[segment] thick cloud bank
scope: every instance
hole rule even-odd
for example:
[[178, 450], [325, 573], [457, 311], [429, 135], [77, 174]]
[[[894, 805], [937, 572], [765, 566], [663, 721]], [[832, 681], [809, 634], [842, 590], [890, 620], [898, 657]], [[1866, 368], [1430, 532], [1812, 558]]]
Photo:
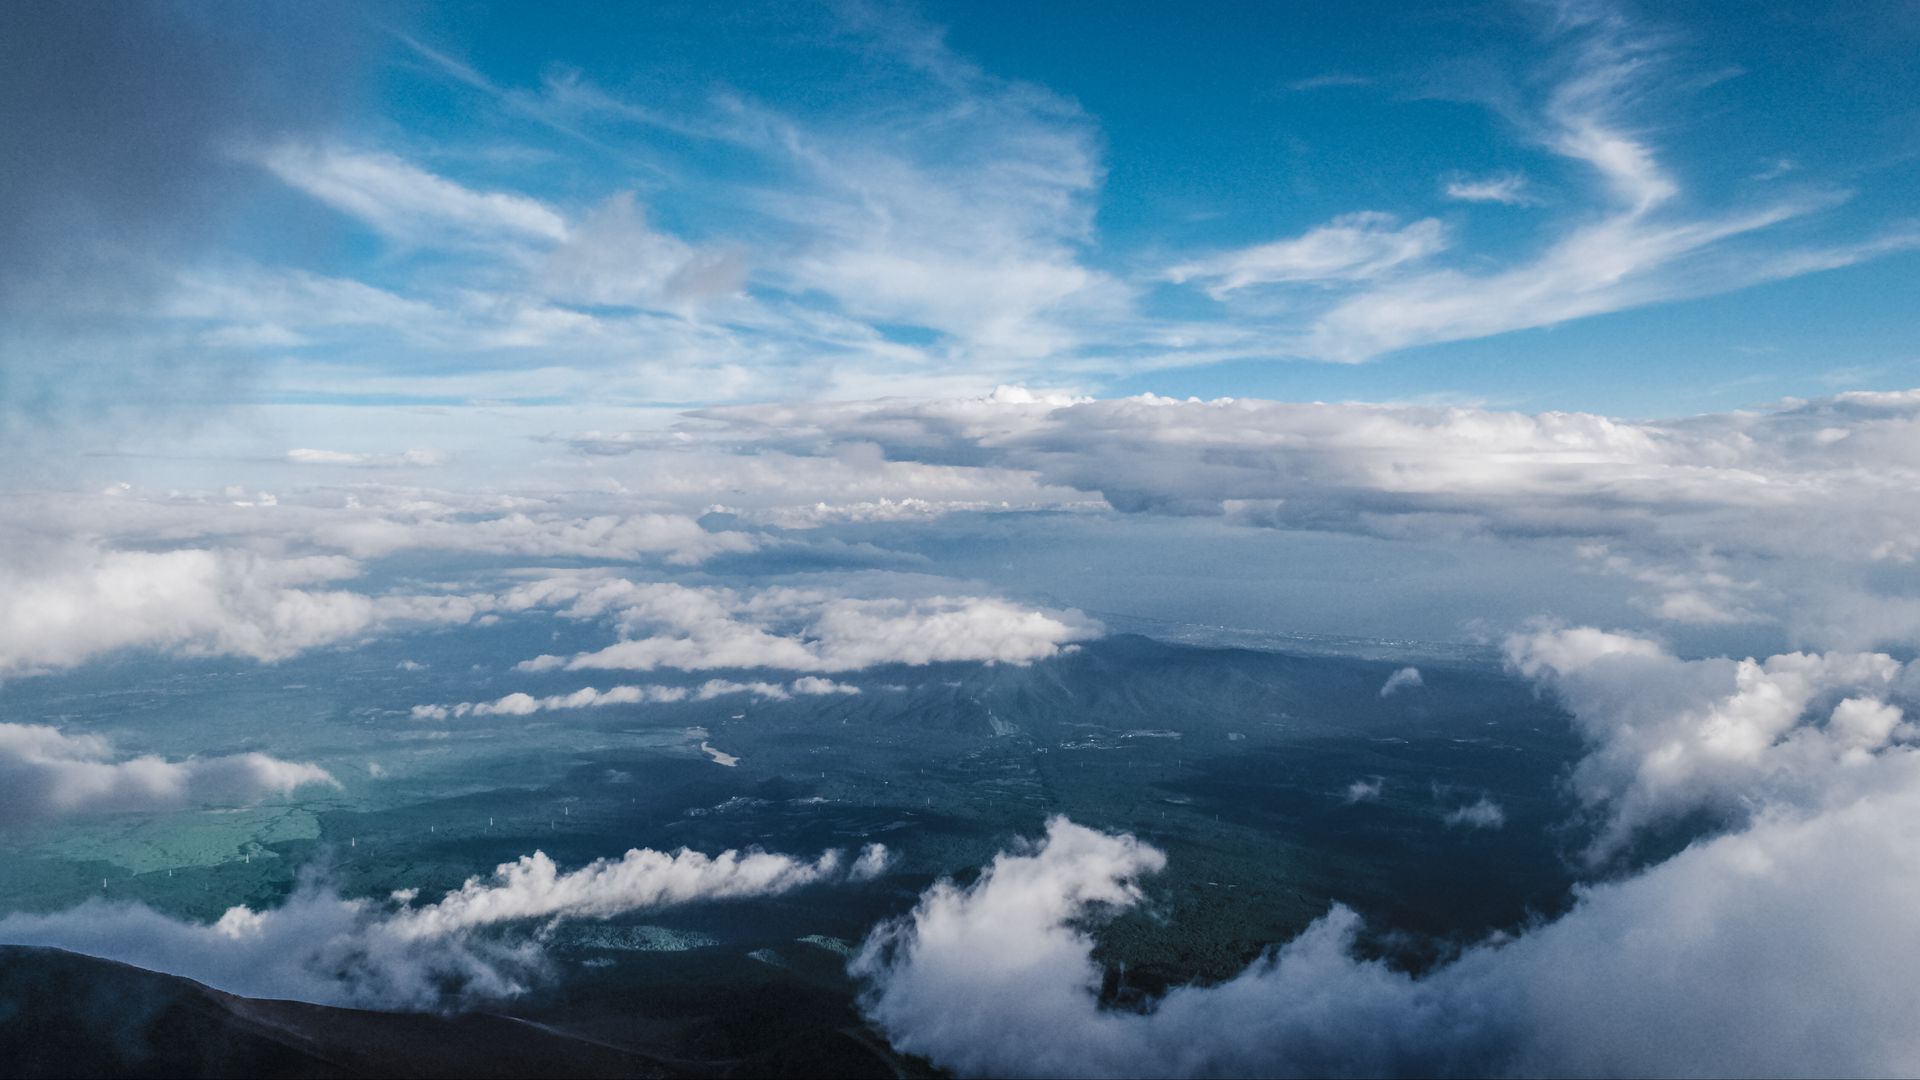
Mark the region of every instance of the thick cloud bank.
[[1526, 413], [1479, 408], [1136, 397], [1106, 400], [1038, 396], [1013, 387], [983, 398], [743, 406], [700, 411], [710, 437], [800, 453], [844, 454], [852, 447], [876, 448], [889, 461], [1027, 470], [1036, 484], [1096, 494], [1120, 512], [1216, 517], [1253, 526], [1350, 533], [1389, 539], [1559, 541], [1580, 568], [1627, 582], [1637, 606], [1664, 623], [1707, 625], [1782, 621], [1797, 638], [1826, 647], [1852, 648], [1920, 639], [1920, 611], [1907, 593], [1874, 585], [1870, 569], [1894, 573], [1920, 556], [1920, 503], [1909, 496], [1920, 475], [1920, 391], [1852, 393], [1816, 400], [1788, 400], [1771, 409], [1639, 422], [1573, 412]]
[[53, 915], [12, 914], [0, 919], [0, 942], [54, 946], [188, 977], [237, 994], [381, 1008], [423, 1009], [509, 997], [525, 992], [546, 965], [538, 937], [480, 933], [499, 924], [575, 918], [601, 919], [707, 901], [778, 895], [818, 883], [869, 878], [883, 871], [889, 859], [883, 846], [870, 845], [849, 865], [841, 852], [829, 851], [812, 860], [759, 851], [726, 851], [715, 857], [685, 849], [670, 853], [641, 848], [564, 873], [542, 852], [499, 866], [489, 878], [474, 877], [433, 903], [415, 907], [413, 890], [398, 892], [387, 902], [344, 898], [310, 878], [280, 907], [257, 911], [237, 905], [211, 925], [175, 919], [141, 904], [94, 901]]
[[1148, 395], [1110, 400], [1037, 396], [1012, 387], [984, 398], [745, 406], [704, 410], [695, 416], [721, 424], [728, 437], [812, 450], [865, 443], [900, 461], [953, 462], [1028, 469], [1046, 483], [1099, 494], [1120, 511], [1225, 515], [1254, 523], [1394, 535], [1462, 531], [1694, 539], [1733, 516], [1774, 522], [1781, 530], [1743, 535], [1740, 543], [1779, 553], [1811, 548], [1858, 559], [1913, 555], [1912, 514], [1874, 497], [1906, 490], [1920, 464], [1920, 391], [1845, 394], [1816, 401], [1788, 400], [1772, 411], [1711, 414], [1668, 421], [1626, 421], [1593, 414], [1243, 399], [1183, 400]]
[[1041, 843], [999, 856], [969, 888], [943, 882], [927, 892], [911, 914], [876, 930], [854, 963], [868, 1017], [899, 1047], [964, 1075], [1153, 1076], [1258, 1075], [1906, 1075], [1920, 1063], [1920, 1028], [1913, 1025], [1909, 974], [1920, 961], [1920, 923], [1911, 917], [1911, 898], [1920, 887], [1920, 758], [1904, 753], [1873, 793], [1818, 814], [1769, 814], [1743, 832], [1704, 842], [1634, 878], [1585, 888], [1569, 915], [1508, 941], [1484, 943], [1418, 980], [1352, 953], [1359, 917], [1340, 907], [1224, 985], [1179, 987], [1142, 1012], [1103, 1009], [1088, 920], [1141, 902], [1140, 881], [1165, 863], [1159, 851], [1129, 836], [1098, 833], [1055, 818]]
[[0, 828], [79, 814], [166, 809], [197, 803], [247, 803], [313, 784], [338, 785], [331, 775], [316, 765], [284, 761], [257, 752], [171, 762], [151, 755], [116, 762], [110, 742], [96, 735], [66, 735], [53, 726], [0, 723]]

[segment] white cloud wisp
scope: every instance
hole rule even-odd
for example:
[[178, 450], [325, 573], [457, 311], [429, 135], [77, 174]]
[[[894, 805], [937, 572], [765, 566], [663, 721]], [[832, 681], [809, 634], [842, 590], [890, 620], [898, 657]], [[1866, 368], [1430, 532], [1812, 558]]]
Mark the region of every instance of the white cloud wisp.
[[612, 616], [624, 639], [602, 649], [569, 657], [543, 656], [520, 664], [524, 670], [769, 668], [820, 673], [846, 672], [887, 664], [922, 665], [958, 661], [1025, 664], [1048, 658], [1102, 633], [1101, 625], [1076, 611], [1039, 611], [996, 598], [968, 596], [864, 599], [802, 589], [770, 588], [751, 593], [659, 583], [557, 579], [523, 590], [521, 603], [563, 606], [561, 613], [575, 617]]
[[546, 964], [540, 938], [486, 933], [489, 928], [537, 920], [602, 919], [705, 902], [774, 896], [817, 884], [871, 878], [886, 868], [886, 849], [870, 844], [850, 866], [841, 852], [827, 851], [812, 861], [757, 850], [709, 855], [685, 849], [670, 853], [641, 848], [564, 873], [542, 852], [499, 866], [488, 879], [475, 876], [434, 903], [416, 907], [412, 890], [398, 892], [387, 902], [342, 897], [316, 880], [307, 878], [281, 906], [258, 911], [237, 905], [211, 925], [173, 918], [142, 904], [95, 901], [52, 914], [11, 914], [0, 918], [0, 942], [53, 946], [195, 979], [231, 993], [370, 1008], [431, 1009], [509, 998], [525, 993]]
[[409, 714], [416, 720], [443, 720], [474, 716], [528, 716], [538, 712], [623, 705], [660, 704], [710, 700], [736, 694], [748, 694], [765, 701], [786, 701], [798, 696], [858, 695], [859, 687], [809, 675], [785, 684], [761, 681], [745, 682], [711, 679], [696, 687], [653, 685], [620, 685], [602, 691], [590, 686], [568, 694], [537, 697], [519, 691], [489, 702], [462, 702], [450, 705], [414, 705]]

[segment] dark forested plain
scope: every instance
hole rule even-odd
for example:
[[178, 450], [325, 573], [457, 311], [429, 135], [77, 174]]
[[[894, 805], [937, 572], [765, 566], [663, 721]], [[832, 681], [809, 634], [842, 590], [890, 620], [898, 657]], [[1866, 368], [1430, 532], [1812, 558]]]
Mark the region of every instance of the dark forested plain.
[[[1568, 854], [1583, 838], [1563, 781], [1580, 749], [1564, 714], [1486, 656], [1419, 657], [1420, 685], [1382, 691], [1406, 660], [1194, 646], [1119, 634], [1036, 664], [873, 669], [855, 680], [861, 692], [741, 705], [738, 700], [619, 706], [426, 723], [408, 711], [426, 692], [462, 690], [462, 679], [394, 678], [390, 656], [348, 650], [268, 669], [210, 663], [152, 686], [137, 669], [115, 681], [45, 680], [32, 686], [43, 710], [58, 702], [74, 726], [161, 731], [168, 717], [192, 715], [201, 742], [252, 709], [308, 710], [304, 753], [326, 760], [356, 753], [386, 762], [380, 778], [286, 804], [185, 815], [195, 821], [101, 820], [75, 836], [6, 838], [17, 873], [0, 890], [10, 909], [52, 911], [90, 900], [135, 901], [176, 917], [212, 922], [233, 904], [269, 909], [318, 879], [350, 898], [413, 888], [428, 896], [538, 849], [566, 868], [634, 848], [811, 852], [884, 841], [895, 860], [878, 879], [604, 919], [569, 919], [537, 930], [547, 961], [523, 995], [480, 1000], [457, 984], [426, 1010], [381, 1012], [236, 997], [197, 983], [57, 951], [16, 946], [0, 954], [0, 1009], [8, 1074], [277, 1075], [905, 1075], [928, 1070], [863, 1025], [847, 964], [874, 924], [904, 912], [941, 876], [967, 882], [998, 852], [1040, 833], [1051, 816], [1141, 837], [1168, 853], [1168, 869], [1146, 881], [1148, 902], [1096, 927], [1108, 1006], [1138, 1008], [1175, 984], [1224, 980], [1340, 902], [1367, 919], [1360, 949], [1416, 972], [1463, 945], [1559, 912], [1571, 901]], [[1467, 820], [1458, 811], [1484, 801], [1500, 808], [1499, 821]]]

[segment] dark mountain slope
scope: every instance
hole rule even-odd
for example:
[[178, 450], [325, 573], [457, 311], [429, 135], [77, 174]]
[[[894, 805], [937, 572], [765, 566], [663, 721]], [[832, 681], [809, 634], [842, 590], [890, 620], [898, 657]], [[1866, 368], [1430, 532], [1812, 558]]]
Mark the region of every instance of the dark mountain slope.
[[473, 1014], [454, 1017], [365, 1011], [233, 996], [185, 979], [55, 949], [0, 946], [0, 1074], [9, 1077], [504, 1077], [542, 1075], [585, 1077], [658, 1077], [696, 1074], [635, 1052], [598, 1044], [500, 1015]]

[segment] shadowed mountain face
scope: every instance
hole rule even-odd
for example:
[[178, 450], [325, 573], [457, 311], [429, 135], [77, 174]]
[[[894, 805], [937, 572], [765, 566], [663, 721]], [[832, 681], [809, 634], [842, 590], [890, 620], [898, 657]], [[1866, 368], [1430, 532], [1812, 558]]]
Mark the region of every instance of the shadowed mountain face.
[[[381, 1012], [234, 996], [187, 979], [51, 948], [0, 945], [0, 1075], [23, 1078], [75, 1076], [333, 1078], [376, 1077], [689, 1077], [782, 1076], [902, 1077], [931, 1074], [923, 1063], [900, 1057], [850, 1017], [822, 1016], [817, 1008], [785, 1009], [777, 996], [756, 1004], [742, 995], [736, 1024], [754, 1031], [736, 1038], [737, 1055], [713, 1054], [711, 1045], [691, 1046], [670, 1037], [663, 1053], [616, 1045], [539, 1022], [490, 1013], [451, 1015]], [[693, 1057], [671, 1056], [690, 1049]]]
[[[837, 1028], [815, 1008], [783, 1009], [779, 1000], [756, 1003], [742, 999], [738, 1023], [756, 1030], [736, 1041], [737, 1054], [713, 1054], [711, 1046], [671, 1045], [660, 1055], [559, 1029], [544, 1023], [484, 1012], [450, 1016], [369, 1011], [236, 996], [181, 978], [57, 949], [0, 945], [0, 1075], [23, 1078], [80, 1076], [330, 1078], [379, 1077], [686, 1077], [787, 1076], [900, 1077], [929, 1074], [924, 1064], [899, 1057], [849, 1016]], [[682, 1049], [695, 1051], [693, 1058], [670, 1055]]]
[[658, 1077], [712, 1074], [713, 1070], [671, 1065], [639, 1053], [596, 1043], [503, 1016], [474, 1014], [452, 1017], [367, 1011], [237, 997], [185, 979], [53, 949], [0, 946], [0, 1073], [21, 1077], [100, 1075], [139, 1077], [503, 1077], [541, 1074], [589, 1077]]

